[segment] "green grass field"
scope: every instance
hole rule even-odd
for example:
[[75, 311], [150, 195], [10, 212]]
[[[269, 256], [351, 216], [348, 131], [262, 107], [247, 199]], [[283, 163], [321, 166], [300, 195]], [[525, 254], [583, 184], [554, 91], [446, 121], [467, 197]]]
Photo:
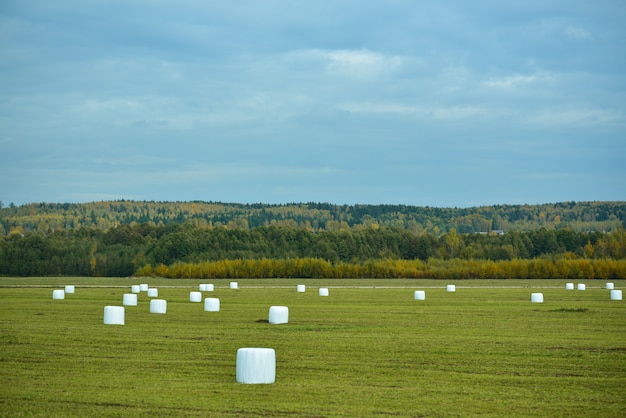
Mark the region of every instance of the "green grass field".
[[[446, 292], [444, 281], [405, 280], [239, 280], [240, 290], [229, 289], [229, 280], [101, 279], [75, 278], [1, 278], [0, 283], [0, 416], [241, 416], [368, 417], [372, 416], [461, 417], [473, 416], [626, 417], [626, 301], [611, 301], [604, 281], [587, 282], [587, 291], [565, 291], [565, 281], [457, 281], [457, 292]], [[270, 347], [276, 350], [276, 383], [252, 385], [236, 383], [236, 351], [243, 347]], [[125, 325], [103, 325], [104, 306], [122, 304], [123, 294], [140, 282], [159, 288], [159, 299], [167, 299], [167, 315], [150, 314], [147, 294], [141, 293], [138, 307], [125, 307]], [[204, 312], [202, 303], [189, 303], [189, 292], [198, 290], [198, 283], [214, 283], [215, 292], [204, 292], [202, 296], [220, 298], [221, 312]], [[289, 306], [289, 324], [275, 325], [267, 323], [269, 308], [274, 305]], [[64, 300], [52, 300], [52, 289], [73, 283], [77, 289]], [[544, 304], [530, 303], [531, 292], [543, 292]], [[413, 290], [426, 290], [426, 301], [413, 300]], [[329, 287], [330, 297], [319, 297], [319, 286]], [[297, 283], [307, 284], [307, 293], [296, 293]], [[616, 289], [622, 289], [623, 282], [615, 281]]]

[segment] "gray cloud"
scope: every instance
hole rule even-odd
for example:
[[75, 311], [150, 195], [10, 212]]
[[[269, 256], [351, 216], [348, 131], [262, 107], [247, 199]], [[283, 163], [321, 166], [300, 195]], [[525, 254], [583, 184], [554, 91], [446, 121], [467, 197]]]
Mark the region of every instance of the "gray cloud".
[[170, 1], [94, 2], [87, 5], [74, 0], [41, 3], [27, 0], [5, 2], [0, 8], [0, 173], [2, 202], [99, 200], [109, 198], [172, 200], [221, 200], [245, 202], [329, 201], [339, 203], [399, 203], [453, 206], [493, 203], [529, 203], [562, 200], [624, 200], [620, 182], [626, 173], [617, 156], [625, 154], [624, 53], [626, 11], [618, 0], [596, 5], [583, 2], [536, 2], [500, 5], [489, 1], [415, 2], [406, 0], [382, 1], [292, 2], [277, 0], [262, 2]]

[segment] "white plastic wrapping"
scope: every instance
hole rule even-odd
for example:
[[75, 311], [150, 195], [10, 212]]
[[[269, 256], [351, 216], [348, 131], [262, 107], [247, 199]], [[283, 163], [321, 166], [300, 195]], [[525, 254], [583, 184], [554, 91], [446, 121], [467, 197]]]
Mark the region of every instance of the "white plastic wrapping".
[[197, 291], [194, 291], [190, 292], [190, 302], [202, 302], [202, 293]]
[[148, 284], [140, 284], [140, 291], [147, 292], [149, 287], [148, 288]]
[[297, 292], [302, 293], [306, 292], [306, 286], [303, 284], [298, 284], [297, 287]]
[[236, 289], [240, 288], [238, 286], [238, 282], [230, 282], [230, 289]]
[[425, 295], [425, 291], [421, 290], [418, 290], [414, 292], [414, 299], [417, 300], [425, 300], [426, 296]]
[[251, 384], [270, 384], [275, 382], [276, 374], [276, 363], [275, 350], [270, 348], [241, 348], [237, 350], [236, 373], [236, 379], [238, 383]]
[[204, 311], [213, 312], [219, 312], [220, 310], [220, 302], [219, 298], [205, 298], [204, 303]]
[[271, 306], [269, 312], [269, 324], [284, 324], [288, 323], [289, 311], [288, 307], [284, 306]]
[[611, 290], [610, 295], [611, 300], [617, 300], [621, 301], [622, 299], [622, 290], [617, 290], [613, 289], [615, 290]]
[[165, 314], [167, 309], [167, 301], [162, 299], [152, 299], [150, 302], [150, 313], [161, 314]]
[[329, 289], [327, 288], [320, 288], [319, 291], [319, 296], [329, 296]]
[[133, 293], [129, 293], [131, 294], [124, 294], [123, 297], [123, 305], [126, 306], [137, 306], [137, 294]]
[[140, 290], [140, 285], [132, 285], [131, 288], [131, 292], [136, 294], [139, 293], [140, 293], [141, 289]]
[[149, 288], [147, 291], [147, 296], [150, 297], [158, 297], [158, 289], [156, 288]]
[[73, 285], [66, 285], [64, 290], [65, 292], [65, 294], [74, 294], [75, 292], [75, 286]]
[[577, 285], [577, 289], [581, 291], [587, 290], [586, 289], [586, 285], [581, 283]]
[[125, 311], [124, 307], [118, 306], [105, 306], [104, 311], [104, 324], [113, 325], [124, 325], [125, 319]]
[[574, 290], [574, 283], [566, 283], [566, 290]]
[[449, 292], [455, 292], [456, 290], [456, 286], [454, 285], [447, 285], [446, 289], [448, 293]]
[[532, 293], [531, 296], [531, 302], [534, 303], [543, 303], [544, 299], [543, 298], [543, 294], [541, 293]]
[[55, 289], [54, 291], [53, 289], [52, 298], [55, 299], [64, 299], [65, 297], [65, 291], [61, 289]]
[[611, 290], [615, 289], [614, 288], [614, 283], [610, 282], [607, 282], [606, 285], [606, 289]]

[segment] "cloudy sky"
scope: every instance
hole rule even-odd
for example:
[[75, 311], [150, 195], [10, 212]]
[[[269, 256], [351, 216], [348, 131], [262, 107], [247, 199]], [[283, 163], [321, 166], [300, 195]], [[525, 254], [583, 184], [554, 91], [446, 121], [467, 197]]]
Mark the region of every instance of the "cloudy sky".
[[83, 202], [115, 199], [177, 201], [199, 200], [247, 203], [329, 202], [338, 204], [381, 203], [450, 207], [599, 200], [626, 200], [626, 1], [530, 0], [521, 3], [486, 0], [327, 0], [129, 0], [1, 0], [0, 5], [0, 200], [4, 205], [37, 202]]

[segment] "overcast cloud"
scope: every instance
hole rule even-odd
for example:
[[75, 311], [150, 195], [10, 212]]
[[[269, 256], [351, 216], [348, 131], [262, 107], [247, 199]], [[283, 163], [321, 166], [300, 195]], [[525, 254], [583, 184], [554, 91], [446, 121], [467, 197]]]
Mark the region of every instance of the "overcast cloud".
[[0, 4], [0, 199], [4, 205], [34, 202], [79, 202], [115, 199], [184, 201], [195, 200], [249, 203], [327, 202], [340, 204], [381, 203], [460, 207], [491, 204], [597, 200], [626, 200], [626, 3], [622, 0], [500, 2], [496, 1], [330, 0], [147, 1], [3, 0]]

